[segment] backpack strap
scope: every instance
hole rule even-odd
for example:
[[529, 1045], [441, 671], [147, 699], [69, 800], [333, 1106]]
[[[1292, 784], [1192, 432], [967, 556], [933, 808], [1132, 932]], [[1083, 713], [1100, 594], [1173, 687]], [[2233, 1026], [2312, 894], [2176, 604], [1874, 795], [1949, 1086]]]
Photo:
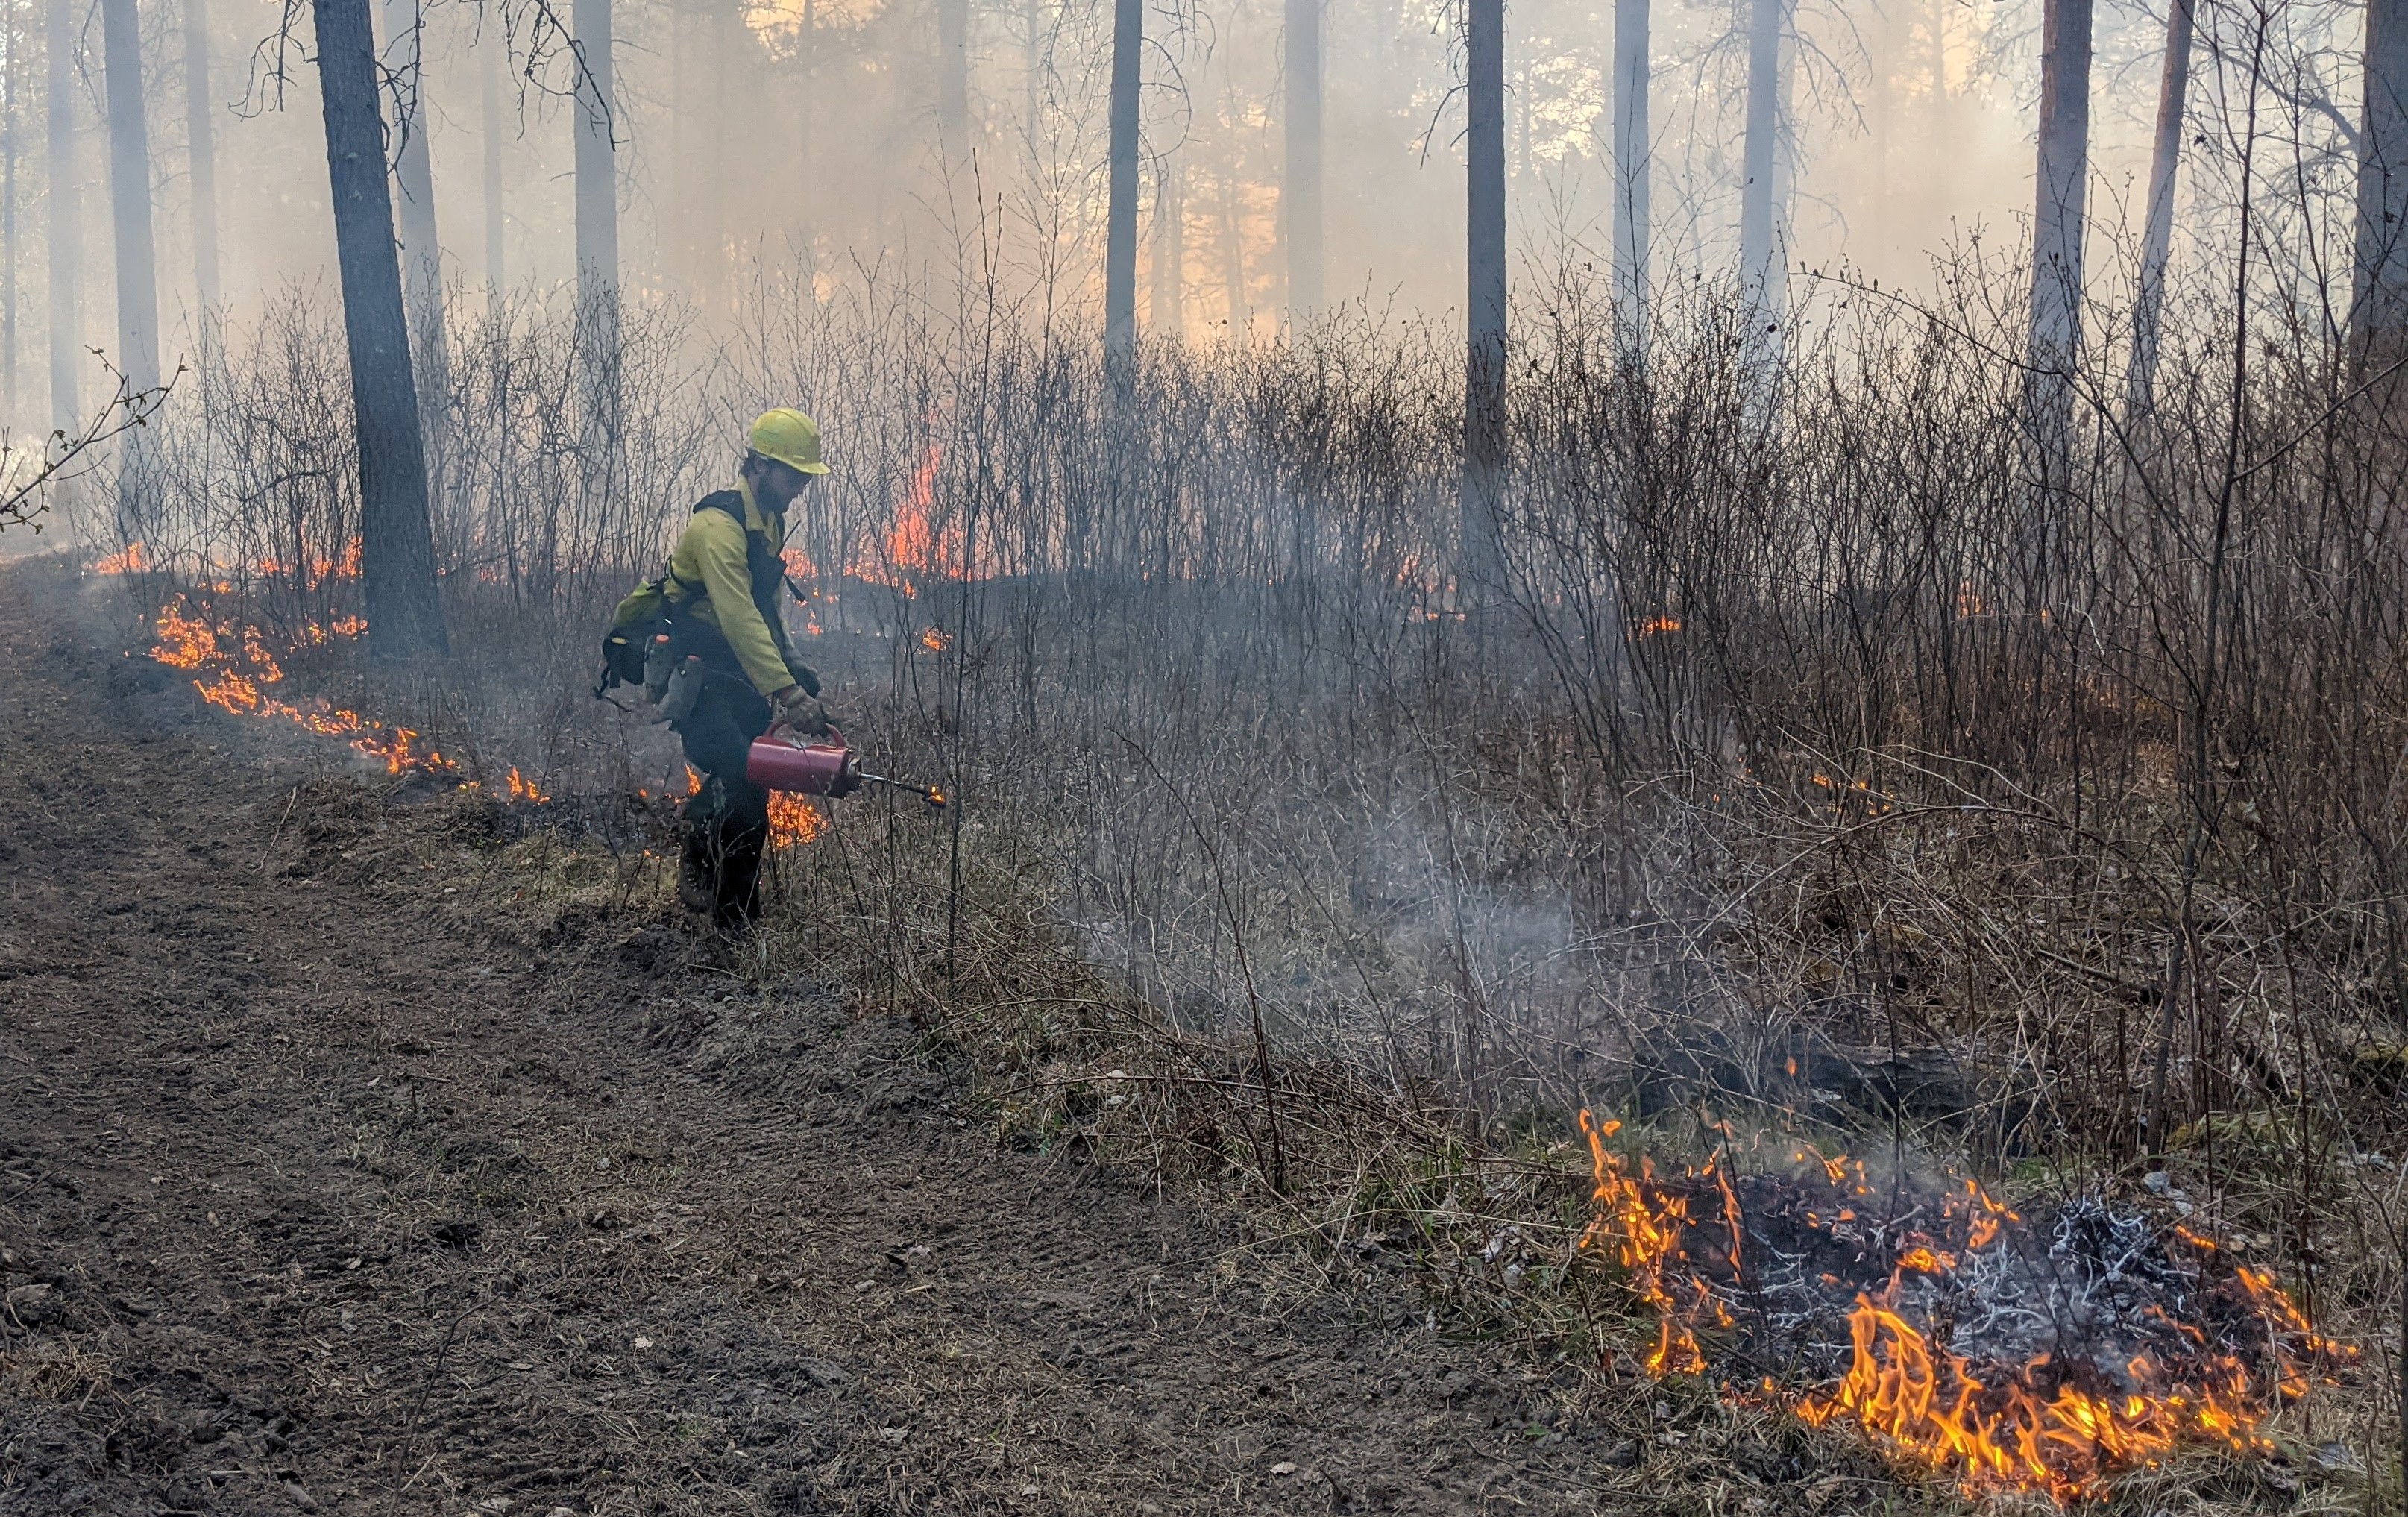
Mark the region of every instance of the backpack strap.
[[[707, 495], [693, 508], [696, 515], [706, 510], [718, 510], [733, 519], [738, 526], [746, 528], [748, 537], [752, 536], [745, 521], [743, 495], [738, 491], [724, 490]], [[665, 564], [663, 575], [655, 582], [674, 603], [683, 604], [701, 592], [702, 587], [690, 587], [676, 577], [672, 568]]]

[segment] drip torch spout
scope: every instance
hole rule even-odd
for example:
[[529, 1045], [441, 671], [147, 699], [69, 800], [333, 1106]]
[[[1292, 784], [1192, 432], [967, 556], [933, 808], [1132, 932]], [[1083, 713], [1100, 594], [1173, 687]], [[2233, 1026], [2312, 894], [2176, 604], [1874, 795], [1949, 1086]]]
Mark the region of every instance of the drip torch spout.
[[947, 795], [939, 787], [903, 780], [863, 771], [858, 777], [864, 783], [877, 783], [918, 794], [931, 809], [943, 809], [949, 804]]

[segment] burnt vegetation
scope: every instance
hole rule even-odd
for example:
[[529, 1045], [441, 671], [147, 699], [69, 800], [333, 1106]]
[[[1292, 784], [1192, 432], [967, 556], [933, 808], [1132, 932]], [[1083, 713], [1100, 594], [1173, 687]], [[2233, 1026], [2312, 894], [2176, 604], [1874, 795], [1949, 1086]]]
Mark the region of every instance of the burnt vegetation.
[[423, 782], [529, 789], [622, 866], [621, 909], [665, 911], [657, 808], [684, 780], [659, 729], [587, 697], [594, 633], [716, 477], [717, 441], [756, 394], [810, 395], [838, 465], [792, 542], [798, 626], [873, 766], [935, 779], [960, 805], [939, 819], [873, 798], [781, 856], [780, 908], [732, 960], [760, 976], [808, 962], [976, 1054], [995, 1119], [1023, 1143], [1096, 1148], [1255, 1209], [1264, 1270], [1297, 1238], [1321, 1281], [1410, 1265], [1459, 1324], [1521, 1337], [1541, 1360], [1608, 1366], [1655, 1328], [1593, 1246], [1578, 1111], [1617, 1114], [1627, 1142], [1676, 1157], [1806, 1137], [2070, 1210], [2134, 1195], [2161, 1233], [2182, 1214], [2286, 1285], [2323, 1330], [2363, 1352], [2298, 1424], [2268, 1423], [2304, 1480], [2387, 1481], [2392, 1372], [2383, 1329], [2401, 1289], [2399, 1090], [2408, 1061], [2400, 894], [2403, 449], [2394, 367], [2205, 290], [2172, 315], [2148, 414], [2077, 386], [2066, 432], [2035, 422], [2030, 372], [1990, 268], [1944, 265], [1941, 304], [1913, 304], [1838, 278], [1799, 281], [1770, 349], [1751, 302], [1703, 287], [1639, 336], [1581, 279], [1523, 296], [1507, 378], [1511, 462], [1490, 527], [1465, 514], [1459, 361], [1440, 335], [1341, 312], [1273, 342], [1102, 354], [988, 285], [851, 285], [825, 301], [764, 296], [756, 342], [714, 347], [665, 306], [619, 325], [614, 425], [593, 425], [575, 311], [519, 301], [452, 320], [447, 390], [427, 394], [433, 536], [454, 654], [407, 673], [369, 671], [347, 638], [309, 639], [351, 608], [343, 557], [359, 528], [335, 337], [322, 310], [295, 301], [238, 333], [213, 404], [161, 430], [159, 513], [127, 578], [138, 606], [259, 629], [321, 697], [420, 732], [449, 766]]

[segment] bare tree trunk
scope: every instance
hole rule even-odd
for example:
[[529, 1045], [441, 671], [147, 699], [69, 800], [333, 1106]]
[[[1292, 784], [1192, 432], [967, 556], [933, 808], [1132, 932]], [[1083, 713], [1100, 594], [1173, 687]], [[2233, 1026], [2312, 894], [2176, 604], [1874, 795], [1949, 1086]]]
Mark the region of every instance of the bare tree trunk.
[[966, 144], [968, 122], [968, 0], [937, 0], [939, 136], [949, 155], [961, 153]]
[[576, 92], [575, 190], [576, 250], [580, 305], [616, 307], [620, 282], [614, 136], [618, 125], [612, 59], [613, 39], [611, 0], [574, 0], [574, 26], [582, 65]]
[[1641, 346], [1646, 315], [1650, 227], [1651, 78], [1650, 0], [1616, 0], [1612, 78], [1613, 272], [1626, 340], [1635, 351]]
[[708, 97], [697, 125], [701, 150], [686, 158], [690, 182], [695, 190], [695, 236], [696, 248], [696, 288], [701, 299], [714, 310], [723, 309], [728, 293], [726, 190], [725, 164], [731, 148], [727, 127], [727, 103], [732, 86], [730, 32], [736, 0], [703, 0], [709, 7], [708, 34], [710, 42]]
[[17, 209], [17, 169], [20, 149], [22, 43], [16, 0], [6, 0], [6, 24], [0, 37], [6, 48], [5, 75], [0, 75], [0, 91], [6, 91], [0, 107], [6, 118], [0, 121], [0, 414], [13, 420], [18, 416], [20, 365], [18, 313], [20, 280]]
[[362, 569], [371, 657], [384, 662], [448, 651], [436, 580], [424, 464], [376, 80], [376, 57], [367, 0], [312, 0], [360, 471]]
[[1251, 306], [1247, 288], [1240, 187], [1233, 166], [1224, 172], [1222, 203], [1224, 282], [1227, 309], [1227, 336], [1233, 340], [1240, 340], [1251, 324]]
[[496, 315], [502, 310], [506, 285], [506, 228], [502, 175], [502, 114], [500, 99], [501, 70], [508, 44], [496, 36], [480, 36], [478, 45], [480, 55], [480, 88], [485, 272], [489, 296], [489, 313]]
[[[136, 394], [156, 390], [160, 378], [158, 315], [150, 168], [137, 0], [102, 0], [105, 88], [108, 120], [113, 243], [121, 370], [129, 390]], [[118, 473], [118, 512], [121, 531], [130, 541], [142, 536], [151, 516], [155, 486], [150, 431], [138, 426], [126, 432]]]
[[1779, 153], [1782, 47], [1785, 7], [1783, 0], [1752, 0], [1748, 38], [1748, 70], [1742, 156], [1740, 279], [1743, 293], [1761, 307], [1769, 306], [1776, 271], [1774, 208]]
[[188, 165], [196, 296], [204, 327], [222, 301], [217, 196], [214, 158], [213, 97], [210, 80], [211, 53], [208, 32], [207, 0], [184, 0], [185, 79], [188, 135]]
[[1126, 359], [1135, 350], [1135, 312], [1136, 208], [1139, 196], [1139, 146], [1140, 68], [1144, 0], [1115, 0], [1110, 92], [1109, 184], [1106, 264], [1106, 352], [1111, 359]]
[[2368, 0], [2351, 331], [2358, 344], [2391, 352], [2408, 334], [2408, 0]]
[[1027, 0], [1025, 14], [1024, 61], [1027, 146], [1032, 155], [1037, 154], [1039, 136], [1045, 67], [1044, 50], [1045, 24], [1043, 0]]
[[2045, 0], [2028, 358], [2047, 398], [2043, 408], [2043, 434], [2062, 428], [2058, 417], [2071, 404], [2071, 369], [2078, 359], [2089, 107], [2088, 91], [2092, 49], [2092, 0]]
[[815, 82], [816, 0], [804, 0], [800, 29], [800, 59], [801, 85], [798, 111], [797, 165], [801, 188], [802, 227], [808, 248], [816, 219], [814, 199], [817, 192], [814, 88]]
[[1283, 69], [1285, 94], [1284, 126], [1286, 170], [1282, 197], [1286, 236], [1288, 304], [1292, 311], [1310, 312], [1324, 305], [1324, 110], [1322, 27], [1322, 0], [1286, 0]]
[[1162, 338], [1182, 336], [1184, 286], [1184, 210], [1180, 168], [1167, 159], [1156, 165], [1155, 237], [1149, 326]]
[[427, 133], [428, 115], [422, 99], [424, 84], [421, 46], [423, 16], [417, 0], [382, 0], [383, 58], [399, 89], [391, 138], [397, 148], [394, 169], [406, 303], [423, 385], [422, 408], [449, 392], [448, 343], [443, 324], [443, 279]]
[[1507, 306], [1503, 0], [1469, 0], [1467, 10], [1467, 339], [1465, 462], [1460, 506], [1464, 552], [1461, 592], [1472, 599], [1498, 577], [1497, 521], [1506, 463], [1505, 368], [1507, 351]]
[[49, 224], [47, 254], [50, 301], [49, 350], [52, 422], [75, 435], [81, 427], [78, 378], [82, 345], [79, 325], [79, 287], [82, 272], [79, 186], [76, 165], [75, 87], [76, 26], [74, 0], [48, 0], [46, 14]]
[[2172, 0], [2150, 178], [2139, 280], [2134, 308], [2131, 355], [2127, 377], [2126, 426], [2143, 426], [2154, 406], [2154, 378], [2157, 365], [2163, 290], [2170, 256], [2172, 224], [2194, 30], [2194, 0]]

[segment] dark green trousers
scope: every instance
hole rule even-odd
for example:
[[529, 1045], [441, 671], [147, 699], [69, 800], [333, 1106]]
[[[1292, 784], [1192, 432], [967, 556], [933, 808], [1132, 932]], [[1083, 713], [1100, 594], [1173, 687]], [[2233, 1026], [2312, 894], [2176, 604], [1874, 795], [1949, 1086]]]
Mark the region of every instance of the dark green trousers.
[[[735, 926], [752, 919], [759, 909], [759, 872], [769, 835], [768, 793], [744, 777], [751, 742], [767, 730], [772, 717], [770, 703], [748, 686], [730, 678], [714, 679], [684, 719], [673, 723], [689, 764], [700, 774], [703, 783], [684, 806], [684, 873], [709, 898], [709, 909], [719, 926]], [[690, 898], [688, 904], [701, 909], [703, 901]]]

